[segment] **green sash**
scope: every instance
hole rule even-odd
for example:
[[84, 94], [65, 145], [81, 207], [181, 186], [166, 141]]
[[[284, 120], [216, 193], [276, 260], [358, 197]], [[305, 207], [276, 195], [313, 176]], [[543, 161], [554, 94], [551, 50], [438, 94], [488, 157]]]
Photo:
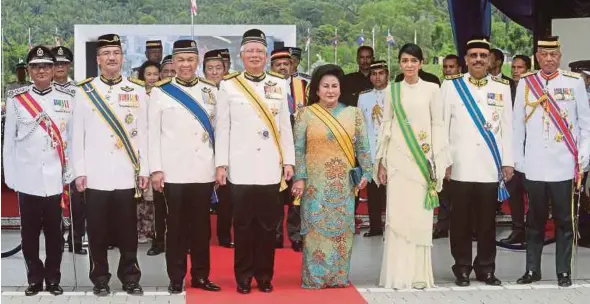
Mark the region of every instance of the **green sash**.
[[436, 181], [434, 175], [433, 177], [431, 166], [422, 150], [410, 125], [405, 112], [401, 103], [401, 82], [394, 82], [391, 86], [393, 111], [397, 119], [396, 119], [404, 137], [406, 143], [421, 172], [427, 183], [427, 191], [424, 203], [424, 207], [429, 210], [439, 206], [438, 194], [436, 190]]

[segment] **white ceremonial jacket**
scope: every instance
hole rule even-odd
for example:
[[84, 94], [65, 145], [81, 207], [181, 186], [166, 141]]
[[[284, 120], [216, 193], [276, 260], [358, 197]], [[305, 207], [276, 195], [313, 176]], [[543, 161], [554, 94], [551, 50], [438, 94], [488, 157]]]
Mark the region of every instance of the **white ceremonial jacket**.
[[387, 94], [391, 94], [390, 86], [388, 86], [382, 90], [373, 89], [366, 91], [360, 93], [357, 106], [363, 114], [363, 116], [367, 129], [372, 162], [374, 163], [375, 161], [380, 129], [384, 119], [384, 102]]
[[[568, 149], [560, 133], [542, 107], [538, 106], [533, 112], [533, 103], [537, 100], [528, 89], [525, 77], [532, 77], [530, 74], [520, 79], [517, 89], [514, 110], [514, 150], [516, 170], [524, 173], [527, 179], [535, 181], [554, 182], [573, 179], [576, 161]], [[541, 71], [537, 72], [548, 92], [552, 95], [558, 104], [565, 119], [570, 127], [578, 148], [582, 166], [586, 169], [588, 165], [590, 150], [590, 107], [588, 103], [588, 98], [582, 78], [577, 74], [560, 70], [556, 78], [547, 81], [540, 76]], [[529, 119], [524, 121], [529, 114]]]
[[[80, 84], [76, 92], [72, 136], [72, 160], [75, 177], [87, 176], [87, 188], [106, 191], [130, 189], [135, 187], [134, 167], [125, 150], [118, 138], [87, 97]], [[134, 150], [138, 152], [140, 167], [139, 176], [149, 177], [147, 154], [147, 105], [145, 88], [130, 81], [126, 78], [122, 78], [120, 82], [110, 85], [100, 77], [86, 80], [81, 83], [91, 81], [95, 88], [116, 115], [128, 134]]]
[[[280, 183], [283, 170], [280, 166], [280, 160], [278, 151], [271, 133], [250, 102], [241, 90], [237, 87], [232, 78], [237, 77], [238, 73], [227, 75], [221, 82], [217, 100], [216, 139], [216, 147], [215, 162], [217, 167], [228, 166], [228, 178], [231, 183], [245, 185], [267, 185]], [[245, 80], [256, 92], [265, 103], [274, 116], [274, 120], [280, 134], [279, 142], [282, 148], [284, 165], [295, 165], [294, 144], [287, 99], [288, 87], [285, 79], [267, 73], [261, 81], [257, 82], [250, 80]]]
[[[469, 182], [483, 182], [487, 183], [498, 182], [499, 173], [490, 150], [471, 117], [452, 80], [448, 79], [442, 83], [441, 91], [444, 107], [444, 115], [445, 129], [447, 133], [452, 161], [452, 171], [451, 178], [458, 181]], [[506, 81], [489, 75], [482, 79], [486, 84], [477, 86], [470, 81], [470, 76], [468, 72], [462, 76], [485, 119], [494, 136], [501, 158], [501, 166], [514, 166], [512, 151], [512, 107], [510, 87]]]
[[[163, 171], [165, 183], [206, 183], [215, 181], [215, 166], [214, 151], [207, 132], [196, 117], [178, 101], [167, 94], [159, 87], [154, 87], [151, 91], [149, 98], [149, 135], [148, 139], [150, 168], [151, 173]], [[215, 109], [217, 89], [214, 84], [201, 79], [185, 86], [175, 78], [170, 82], [195, 99], [208, 114], [213, 126], [215, 121]]]
[[[6, 185], [15, 191], [37, 196], [46, 197], [61, 194], [63, 190], [63, 185], [71, 182], [73, 177], [72, 172], [67, 164], [68, 160], [73, 100], [74, 98], [72, 93], [53, 86], [41, 92], [31, 84], [11, 91], [7, 101], [3, 153], [3, 167]], [[63, 174], [62, 165], [57, 150], [53, 147], [51, 138], [36, 119], [25, 108], [15, 97], [25, 92], [29, 92], [31, 96], [42, 108], [44, 113], [48, 115], [60, 130], [60, 134], [66, 145], [66, 167], [65, 174]]]

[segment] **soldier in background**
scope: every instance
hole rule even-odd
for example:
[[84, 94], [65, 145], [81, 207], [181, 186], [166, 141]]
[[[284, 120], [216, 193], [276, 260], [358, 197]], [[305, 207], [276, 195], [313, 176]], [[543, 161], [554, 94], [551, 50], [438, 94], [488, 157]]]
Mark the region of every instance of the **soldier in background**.
[[287, 50], [289, 51], [291, 60], [291, 75], [295, 77], [300, 77], [304, 79], [308, 82], [312, 81], [311, 80], [311, 76], [304, 73], [298, 71], [298, 68], [301, 60], [302, 52], [301, 48], [295, 47], [288, 47]]
[[[146, 49], [145, 53], [147, 61], [158, 62], [158, 63], [162, 61], [163, 52], [163, 48], [161, 40], [149, 40], [147, 41], [146, 42]], [[132, 72], [131, 77], [138, 79], [138, 73], [140, 66], [132, 68]]]
[[220, 51], [221, 57], [222, 55], [224, 65], [225, 67], [225, 71], [224, 75], [226, 75], [230, 73], [231, 69], [231, 56], [228, 49], [221, 49]]
[[368, 46], [360, 46], [357, 51], [357, 62], [359, 69], [357, 72], [346, 74], [343, 80], [342, 87], [341, 102], [349, 106], [356, 106], [360, 92], [373, 88], [369, 79], [370, 67], [371, 64], [374, 60], [374, 50]]
[[162, 60], [160, 68], [160, 79], [163, 80], [174, 77], [176, 73], [172, 64], [172, 55], [168, 55]]

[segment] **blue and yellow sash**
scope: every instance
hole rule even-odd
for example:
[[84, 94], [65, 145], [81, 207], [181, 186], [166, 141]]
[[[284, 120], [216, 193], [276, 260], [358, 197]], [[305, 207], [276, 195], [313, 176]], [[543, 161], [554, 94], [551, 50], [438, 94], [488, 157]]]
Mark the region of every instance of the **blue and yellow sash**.
[[466, 108], [478, 130], [486, 143], [494, 159], [494, 161], [498, 171], [498, 179], [499, 183], [498, 194], [498, 201], [502, 202], [510, 197], [510, 196], [506, 188], [502, 171], [502, 165], [500, 153], [493, 133], [486, 125], [486, 121], [471, 93], [468, 88], [463, 78], [457, 78], [452, 80], [455, 87]]
[[204, 108], [200, 105], [198, 101], [177, 86], [169, 82], [169, 83], [159, 86], [161, 90], [170, 97], [175, 100], [179, 103], [197, 119], [201, 125], [208, 135], [209, 141], [214, 149], [215, 145], [214, 130], [210, 119], [208, 114]]
[[83, 91], [86, 97], [96, 109], [105, 122], [118, 138], [122, 144], [134, 168], [135, 178], [135, 197], [137, 198], [141, 197], [141, 192], [139, 188], [138, 180], [140, 168], [139, 157], [137, 150], [134, 148], [129, 135], [126, 129], [110, 107], [104, 100], [104, 99], [91, 82], [89, 82], [82, 85]]

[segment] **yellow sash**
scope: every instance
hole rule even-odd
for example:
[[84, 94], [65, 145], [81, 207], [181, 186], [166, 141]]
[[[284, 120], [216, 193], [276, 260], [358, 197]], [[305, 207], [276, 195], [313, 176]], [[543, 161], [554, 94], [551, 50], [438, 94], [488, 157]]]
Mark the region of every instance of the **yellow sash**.
[[308, 107], [310, 111], [320, 119], [329, 129], [336, 139], [341, 148], [345, 154], [352, 168], [356, 167], [355, 166], [355, 159], [354, 148], [353, 144], [352, 139], [345, 129], [333, 115], [318, 104], [317, 103]]
[[[251, 86], [243, 78], [242, 74], [232, 79], [236, 86], [250, 102], [255, 110], [271, 132], [273, 136], [274, 142], [279, 154], [280, 164], [281, 170], [283, 167], [283, 153], [282, 148], [279, 141], [280, 135], [272, 113], [270, 111], [265, 103]], [[287, 189], [287, 185], [283, 175], [281, 178], [280, 191]]]
[[298, 111], [300, 107], [302, 107], [306, 106], [306, 94], [305, 92], [306, 90], [302, 80], [294, 77], [292, 80], [293, 91], [295, 103], [295, 107], [294, 111], [295, 115]]

